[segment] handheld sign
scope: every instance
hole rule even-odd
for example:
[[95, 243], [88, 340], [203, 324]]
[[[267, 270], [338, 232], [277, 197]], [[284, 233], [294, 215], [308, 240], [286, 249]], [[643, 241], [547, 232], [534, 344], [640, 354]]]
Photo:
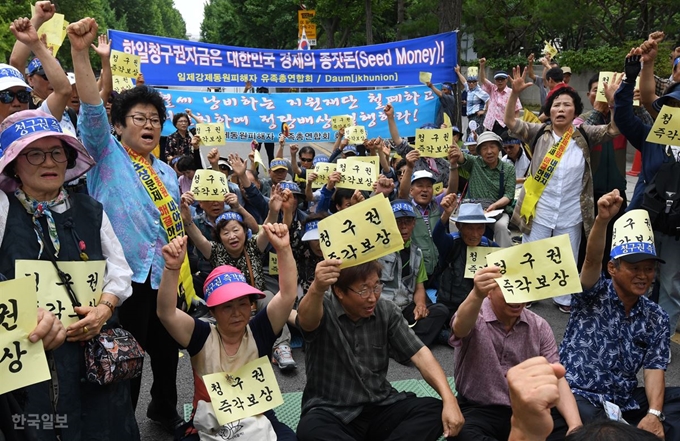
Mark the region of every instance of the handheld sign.
[[440, 157], [444, 158], [448, 156], [448, 150], [452, 140], [452, 131], [449, 127], [444, 129], [416, 129], [416, 149], [420, 152], [422, 157]]
[[121, 93], [126, 90], [133, 89], [134, 85], [132, 81], [132, 78], [115, 75], [112, 77], [113, 83], [113, 90], [119, 93]]
[[353, 119], [351, 115], [338, 115], [331, 118], [332, 124], [332, 130], [336, 131], [353, 125]]
[[473, 278], [477, 270], [483, 268], [487, 267], [486, 260], [486, 256], [499, 249], [495, 247], [467, 247], [466, 261], [465, 266], [464, 278]]
[[326, 162], [320, 162], [315, 165], [314, 171], [317, 175], [317, 178], [313, 181], [312, 186], [313, 189], [321, 188], [327, 183], [330, 175], [331, 174], [336, 171], [337, 165], [338, 164]]
[[279, 274], [278, 269], [278, 258], [277, 254], [273, 252], [269, 252], [269, 275], [277, 275]]
[[222, 172], [202, 169], [196, 171], [192, 183], [191, 190], [196, 201], [224, 201], [225, 196], [229, 193], [229, 190], [226, 176]]
[[[604, 82], [606, 82], [610, 85], [613, 80], [615, 75], [621, 76], [625, 74], [620, 73], [604, 71], [599, 73], [598, 86], [596, 93], [596, 101], [601, 102], [608, 102], [605, 95], [604, 90]], [[640, 78], [637, 76], [635, 88], [638, 89], [639, 87], [639, 82]], [[634, 100], [633, 103], [634, 106], [639, 106], [639, 100]]]
[[349, 140], [349, 144], [354, 144], [356, 145], [363, 144], [367, 138], [366, 131], [364, 126], [348, 126], [345, 130], [345, 138]]
[[375, 166], [375, 172], [373, 176], [373, 181], [377, 180], [379, 176], [380, 166], [380, 160], [379, 156], [351, 156], [346, 159], [348, 163], [349, 162], [360, 162], [372, 164]]
[[213, 408], [219, 424], [223, 425], [252, 416], [258, 415], [283, 404], [283, 398], [270, 362], [268, 357], [264, 356], [248, 363], [236, 371], [228, 373], [224, 372], [205, 375], [202, 377], [210, 397]]
[[646, 139], [648, 142], [666, 145], [680, 146], [680, 108], [671, 107], [664, 105], [658, 115]]
[[438, 182], [433, 185], [433, 193], [435, 196], [440, 194], [442, 193], [444, 189], [444, 185], [443, 182]]
[[549, 54], [553, 59], [558, 52], [558, 51], [552, 44], [547, 41], [544, 41], [544, 46], [543, 53], [547, 55]]
[[[41, 25], [37, 32], [38, 37], [45, 35], [45, 42], [53, 57], [58, 51], [63, 42], [66, 35], [65, 30], [69, 23], [65, 18], [64, 14], [55, 13], [51, 19]], [[31, 9], [33, 15], [34, 13], [35, 7], [32, 4]]]
[[389, 200], [383, 196], [376, 195], [330, 216], [320, 221], [318, 226], [321, 250], [326, 259], [342, 259], [341, 268], [352, 267], [378, 258], [403, 248], [404, 244], [395, 219]]
[[347, 159], [339, 159], [337, 162], [337, 170], [340, 170], [342, 175], [340, 182], [336, 184], [336, 188], [345, 188], [372, 191], [375, 180], [374, 176], [378, 174], [374, 163], [368, 162], [358, 161], [353, 158], [349, 158]]
[[514, 246], [496, 251], [486, 256], [487, 265], [500, 266], [502, 277], [495, 279], [504, 294], [507, 303], [522, 303], [569, 294], [577, 293], [582, 291], [579, 275], [572, 251], [568, 235], [563, 235]]
[[[79, 320], [65, 288], [54, 267], [50, 261], [36, 260], [17, 260], [15, 264], [15, 275], [20, 276], [29, 276], [34, 280], [37, 293], [38, 306], [52, 313], [67, 327]], [[71, 262], [59, 262], [59, 267], [65, 274], [66, 279], [72, 288], [82, 306], [96, 307], [101, 296], [106, 265], [106, 261], [73, 261]]]
[[443, 124], [450, 128], [452, 125], [451, 120], [447, 113], [443, 113]]
[[431, 82], [432, 77], [432, 73], [428, 72], [420, 72], [419, 75], [419, 80], [422, 84], [426, 85]]
[[225, 144], [224, 129], [224, 123], [200, 123], [195, 125], [196, 134], [200, 137], [203, 144], [207, 146], [217, 146]]
[[254, 161], [253, 161], [257, 166], [261, 166], [266, 172], [269, 168], [267, 167], [262, 159], [260, 152], [257, 150], [253, 150]]
[[126, 53], [112, 49], [110, 58], [112, 74], [132, 78], [138, 78], [140, 67], [140, 56]]
[[478, 67], [476, 66], [469, 66], [467, 70], [467, 76], [474, 77], [478, 76]]
[[0, 395], [18, 389], [50, 379], [50, 374], [42, 340], [32, 344], [28, 338], [37, 325], [37, 298], [35, 281], [30, 277], [23, 277], [18, 279], [0, 282], [0, 379]]

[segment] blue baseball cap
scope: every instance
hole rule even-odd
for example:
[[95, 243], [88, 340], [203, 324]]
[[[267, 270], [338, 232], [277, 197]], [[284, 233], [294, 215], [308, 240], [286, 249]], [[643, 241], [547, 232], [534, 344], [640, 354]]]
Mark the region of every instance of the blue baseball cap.
[[358, 152], [355, 145], [351, 144], [349, 144], [343, 148], [342, 153], [346, 155], [348, 154], [352, 154], [356, 156], [358, 155]]
[[280, 169], [284, 169], [288, 170], [288, 163], [283, 159], [275, 159], [271, 161], [270, 166], [270, 170], [273, 171]]
[[325, 155], [318, 155], [314, 157], [313, 161], [313, 165], [315, 166], [319, 163], [325, 163], [329, 162], [329, 157]]
[[315, 221], [310, 221], [305, 224], [305, 231], [303, 236], [301, 240], [306, 241], [319, 240], [319, 231], [318, 227], [320, 220], [313, 220]]
[[278, 184], [279, 185], [281, 189], [285, 190], [286, 189], [290, 190], [293, 194], [302, 194], [302, 192], [300, 188], [297, 183], [290, 181], [283, 181]]
[[396, 199], [391, 203], [392, 209], [396, 219], [407, 217], [416, 218], [416, 215], [412, 204], [408, 201], [401, 199]]
[[42, 74], [44, 74], [44, 70], [41, 61], [37, 58], [33, 58], [29, 63], [27, 69], [28, 75], [31, 76], [42, 71]]

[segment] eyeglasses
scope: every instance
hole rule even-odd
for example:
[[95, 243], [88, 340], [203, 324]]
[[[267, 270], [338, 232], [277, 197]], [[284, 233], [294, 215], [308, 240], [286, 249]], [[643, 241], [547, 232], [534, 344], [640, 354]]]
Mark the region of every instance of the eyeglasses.
[[404, 217], [396, 219], [396, 222], [398, 226], [404, 225], [407, 226], [415, 223], [415, 218], [411, 217]]
[[5, 90], [0, 93], [0, 102], [4, 104], [10, 104], [14, 101], [15, 97], [19, 102], [24, 104], [29, 102], [31, 97], [30, 92], [24, 90], [15, 92], [9, 90]]
[[372, 288], [366, 288], [360, 291], [357, 291], [350, 287], [348, 287], [349, 290], [355, 293], [361, 297], [363, 299], [364, 299], [368, 298], [371, 293], [375, 294], [376, 296], [380, 294], [381, 293], [384, 286], [384, 284], [383, 283], [379, 283]]
[[134, 115], [129, 115], [125, 118], [132, 118], [133, 124], [139, 127], [144, 127], [150, 121], [151, 126], [155, 128], [161, 128], [161, 121], [159, 117], [147, 117], [143, 115], [138, 114]]
[[45, 151], [36, 149], [20, 154], [20, 156], [25, 156], [29, 164], [36, 166], [42, 165], [46, 160], [47, 155], [49, 154], [55, 163], [62, 163], [67, 162], [68, 158], [65, 150], [63, 147], [59, 147], [49, 151]]
[[313, 162], [313, 158], [305, 158], [301, 157], [300, 160], [302, 162]]

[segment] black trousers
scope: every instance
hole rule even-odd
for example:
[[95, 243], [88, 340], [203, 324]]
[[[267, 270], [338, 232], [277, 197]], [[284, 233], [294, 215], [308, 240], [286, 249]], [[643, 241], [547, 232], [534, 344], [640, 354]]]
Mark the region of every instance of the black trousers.
[[[461, 411], [465, 419], [465, 423], [459, 435], [450, 439], [458, 441], [503, 441], [508, 439], [511, 428], [511, 422], [512, 410], [509, 406], [495, 405], [484, 405], [475, 403], [466, 399], [459, 394], [458, 400]], [[553, 432], [546, 440], [563, 440], [566, 434], [567, 428], [566, 422], [554, 407], [551, 412], [553, 418], [554, 426]]]
[[411, 395], [407, 398], [389, 405], [381, 406], [377, 405], [365, 406], [361, 414], [348, 424], [343, 423], [339, 418], [322, 409], [312, 409], [302, 416], [297, 428], [297, 436], [300, 441], [357, 441], [361, 440], [380, 441], [386, 440], [393, 441], [435, 441], [444, 433], [441, 419], [442, 403], [439, 399], [429, 397], [421, 398]]
[[[153, 376], [153, 383], [150, 391], [156, 415], [162, 418], [175, 418], [177, 414], [177, 390], [176, 383], [177, 375], [179, 346], [162, 325], [156, 313], [158, 291], [152, 288], [148, 277], [144, 284], [132, 283], [133, 294], [123, 304], [119, 309], [119, 316], [121, 324], [124, 328], [130, 331], [150, 357]], [[141, 386], [141, 376], [131, 381], [131, 397], [133, 406], [136, 410]]]
[[[434, 305], [427, 297], [426, 304], [429, 314], [426, 318], [421, 318], [413, 328], [414, 332], [426, 346], [430, 346], [437, 338], [445, 324], [449, 313], [448, 309], [445, 305], [436, 303]], [[414, 315], [415, 303], [411, 302], [402, 312], [402, 314], [409, 324], [414, 322]]]

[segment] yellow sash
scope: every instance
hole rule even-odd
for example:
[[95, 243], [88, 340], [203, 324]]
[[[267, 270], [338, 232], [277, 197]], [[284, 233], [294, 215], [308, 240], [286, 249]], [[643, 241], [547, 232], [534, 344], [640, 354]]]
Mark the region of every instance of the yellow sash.
[[[184, 229], [178, 205], [169, 193], [161, 179], [145, 158], [140, 155], [128, 147], [124, 146], [132, 162], [134, 168], [147, 192], [159, 211], [160, 217], [168, 238], [168, 243], [176, 237], [184, 236]], [[184, 311], [188, 311], [193, 301], [196, 297], [192, 276], [187, 255], [184, 260], [181, 267], [178, 289], [178, 306]]]
[[573, 125], [568, 130], [557, 143], [552, 146], [543, 159], [536, 173], [524, 182], [525, 196], [520, 211], [521, 216], [527, 224], [535, 217], [536, 207], [537, 203], [560, 161], [571, 139], [573, 132]]

